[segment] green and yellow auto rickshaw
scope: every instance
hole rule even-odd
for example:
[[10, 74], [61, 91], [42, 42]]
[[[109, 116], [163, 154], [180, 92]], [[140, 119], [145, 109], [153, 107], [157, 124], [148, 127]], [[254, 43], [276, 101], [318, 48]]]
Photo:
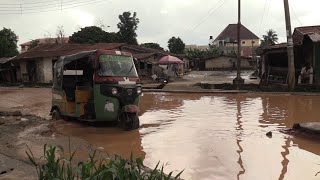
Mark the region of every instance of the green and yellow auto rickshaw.
[[139, 78], [137, 73], [132, 55], [130, 53], [111, 50], [95, 50], [91, 51], [82, 52], [72, 55], [62, 57], [54, 64], [54, 75], [52, 95], [52, 107], [51, 111], [52, 119], [68, 119], [73, 118], [86, 121], [103, 122], [101, 121], [117, 122], [126, 130], [131, 130], [139, 128], [138, 108], [139, 98], [142, 92]]

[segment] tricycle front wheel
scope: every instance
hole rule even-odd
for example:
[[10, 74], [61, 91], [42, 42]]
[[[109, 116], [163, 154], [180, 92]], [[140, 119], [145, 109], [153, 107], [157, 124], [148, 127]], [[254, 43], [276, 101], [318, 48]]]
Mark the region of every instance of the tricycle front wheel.
[[135, 113], [123, 113], [121, 117], [120, 122], [121, 128], [122, 128], [127, 131], [138, 129], [140, 125], [139, 119], [137, 114]]

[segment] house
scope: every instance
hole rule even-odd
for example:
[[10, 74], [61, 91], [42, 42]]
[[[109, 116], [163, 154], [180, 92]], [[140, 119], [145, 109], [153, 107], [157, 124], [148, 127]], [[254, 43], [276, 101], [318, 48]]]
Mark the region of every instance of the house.
[[11, 57], [9, 58], [0, 58], [0, 83], [7, 82], [16, 82], [17, 80], [17, 76], [15, 66], [12, 61], [13, 58]]
[[[217, 47], [227, 55], [233, 54], [237, 53], [237, 30], [238, 24], [230, 24], [214, 39], [214, 41], [212, 36], [210, 36], [210, 46]], [[258, 36], [257, 36], [243, 25], [241, 24], [240, 30], [241, 50], [241, 56], [243, 56], [248, 57], [253, 55], [255, 51], [256, 48], [260, 46], [260, 40]]]
[[87, 51], [99, 49], [112, 50], [117, 50], [129, 52], [134, 56], [137, 60], [136, 64], [138, 73], [142, 77], [151, 77], [155, 70], [157, 65], [157, 61], [162, 57], [170, 54], [169, 52], [147, 48], [142, 47], [133, 45], [129, 45], [124, 43], [108, 43], [86, 44], [74, 44], [71, 43], [67, 44], [46, 44], [40, 45], [27, 51], [22, 53], [13, 59], [18, 64], [17, 71], [19, 72], [21, 81], [24, 82], [51, 83], [53, 78], [53, 70], [54, 64], [58, 59], [59, 57], [74, 54], [83, 51]]
[[32, 41], [30, 41], [20, 44], [21, 50], [21, 52], [24, 52], [28, 50], [32, 44], [33, 41], [38, 41], [38, 45], [49, 44], [61, 44], [68, 43], [69, 41], [69, 37], [64, 37], [62, 38], [42, 38], [36, 39]]
[[[235, 56], [230, 56], [222, 55], [222, 56], [203, 59], [205, 63], [205, 70], [209, 71], [216, 70], [236, 70], [237, 57]], [[241, 69], [246, 70], [252, 70], [254, 67], [254, 63], [250, 57], [241, 57]]]
[[[318, 84], [320, 83], [320, 26], [307, 26], [303, 27], [296, 27], [293, 33], [294, 53], [295, 67], [296, 75], [297, 79], [301, 70], [301, 69], [305, 63], [309, 63], [313, 67], [314, 71], [314, 82]], [[265, 46], [260, 48], [259, 49], [261, 56], [261, 60], [260, 64], [261, 74], [263, 82], [270, 83], [270, 76], [277, 76], [282, 77], [279, 82], [286, 83], [288, 70], [287, 42], [286, 43], [278, 44], [269, 46]]]

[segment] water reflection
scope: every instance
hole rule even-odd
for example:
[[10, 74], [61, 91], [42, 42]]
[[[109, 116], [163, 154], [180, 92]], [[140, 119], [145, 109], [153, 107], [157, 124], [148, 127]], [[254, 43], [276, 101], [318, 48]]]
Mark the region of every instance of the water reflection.
[[287, 174], [287, 170], [289, 162], [289, 161], [287, 157], [290, 153], [289, 150], [290, 144], [290, 140], [291, 139], [287, 138], [286, 137], [285, 144], [286, 145], [282, 146], [284, 151], [281, 152], [281, 154], [283, 158], [282, 162], [281, 160], [282, 168], [281, 173], [278, 179], [281, 180], [283, 180], [285, 176], [286, 172]]
[[239, 157], [238, 161], [237, 161], [240, 166], [241, 170], [239, 171], [237, 175], [237, 179], [239, 180], [241, 175], [245, 173], [245, 168], [244, 168], [242, 159], [241, 154], [243, 151], [243, 149], [240, 144], [242, 140], [241, 141], [242, 133], [243, 131], [241, 118], [242, 118], [241, 112], [241, 108], [240, 101], [237, 101], [237, 128], [236, 128], [239, 133], [236, 138], [237, 145], [239, 149], [238, 148], [237, 152], [239, 156]]

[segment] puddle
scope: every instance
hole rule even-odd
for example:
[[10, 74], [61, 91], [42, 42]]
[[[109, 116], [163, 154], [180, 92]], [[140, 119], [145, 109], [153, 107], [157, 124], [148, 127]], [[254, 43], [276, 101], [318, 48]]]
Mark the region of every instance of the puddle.
[[[144, 164], [152, 168], [160, 161], [166, 165], [165, 172], [185, 169], [182, 177], [186, 179], [295, 179], [320, 179], [320, 175], [315, 176], [320, 169], [320, 142], [279, 133], [279, 129], [292, 127], [293, 123], [302, 122], [320, 121], [320, 96], [264, 95], [233, 94], [208, 96], [210, 95], [185, 94], [145, 93], [141, 101], [141, 109], [140, 116], [141, 126], [139, 130], [127, 132], [116, 128], [88, 127], [82, 124], [71, 122], [64, 122], [56, 124], [56, 129], [63, 134], [82, 138], [109, 153], [116, 153], [129, 158], [132, 151], [135, 156], [141, 156], [144, 160]], [[273, 131], [272, 139], [266, 136], [268, 131]]]

